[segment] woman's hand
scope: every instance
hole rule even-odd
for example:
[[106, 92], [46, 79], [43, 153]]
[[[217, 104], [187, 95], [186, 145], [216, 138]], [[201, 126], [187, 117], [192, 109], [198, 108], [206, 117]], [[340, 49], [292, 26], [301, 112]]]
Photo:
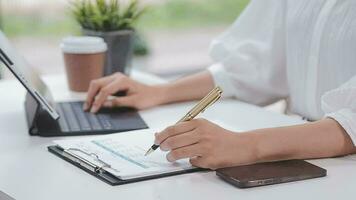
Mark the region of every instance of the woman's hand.
[[187, 122], [183, 122], [167, 128], [163, 131], [156, 134], [155, 144], [159, 144], [162, 151], [170, 151], [167, 155], [167, 160], [173, 162], [180, 159], [189, 158], [192, 165], [199, 167], [214, 169], [239, 165], [248, 164], [256, 162], [256, 154], [254, 142], [254, 134], [236, 134], [220, 127], [204, 119], [198, 119]]
[[[163, 96], [163, 89], [158, 86], [149, 86], [135, 81], [124, 75], [120, 73], [115, 73], [115, 74], [92, 81], [89, 88], [86, 101], [84, 105], [84, 110], [91, 111], [89, 112], [95, 113], [102, 107], [109, 107], [124, 106], [133, 107], [139, 109], [143, 109], [151, 107], [160, 104]], [[110, 96], [115, 94], [121, 91], [127, 91], [127, 96], [109, 98]]]

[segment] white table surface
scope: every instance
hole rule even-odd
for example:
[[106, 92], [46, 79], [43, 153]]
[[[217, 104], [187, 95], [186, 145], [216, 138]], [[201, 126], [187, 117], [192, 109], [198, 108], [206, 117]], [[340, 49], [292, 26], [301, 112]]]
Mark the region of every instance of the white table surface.
[[[356, 157], [352, 156], [330, 159], [312, 160], [311, 162], [328, 170], [328, 176], [324, 178], [249, 189], [238, 189], [224, 182], [215, 176], [215, 172], [200, 172], [118, 186], [111, 186], [79, 169], [48, 152], [46, 148], [55, 138], [42, 138], [28, 135], [23, 106], [25, 91], [20, 84], [13, 80], [0, 81], [0, 189], [18, 200], [34, 200], [79, 199], [83, 200], [120, 199], [143, 199], [147, 200], [158, 199], [259, 199], [354, 199], [356, 195]], [[237, 130], [245, 130], [302, 123], [299, 119], [270, 112], [257, 107], [234, 100], [222, 100], [205, 112], [203, 116], [227, 128]], [[139, 112], [151, 128], [158, 130], [172, 124], [194, 104], [191, 102], [163, 106]], [[63, 75], [44, 77], [57, 100], [64, 100], [81, 99], [83, 95], [68, 92], [65, 79]], [[138, 80], [151, 83], [158, 83], [163, 81], [147, 74], [134, 72], [133, 77]]]

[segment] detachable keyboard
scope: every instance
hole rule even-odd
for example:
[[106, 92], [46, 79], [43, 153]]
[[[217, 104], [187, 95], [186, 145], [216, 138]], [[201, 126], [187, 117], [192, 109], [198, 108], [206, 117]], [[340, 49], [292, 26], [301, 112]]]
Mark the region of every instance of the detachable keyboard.
[[110, 115], [103, 113], [93, 114], [89, 112], [85, 112], [83, 109], [83, 102], [66, 102], [64, 103], [57, 103], [56, 109], [60, 116], [61, 116], [58, 121], [60, 127], [62, 132], [77, 132], [88, 131], [88, 132], [95, 131], [112, 130], [116, 127], [112, 124], [112, 120]]
[[[32, 135], [36, 135], [48, 137], [59, 136], [95, 135], [115, 133], [129, 131], [148, 128], [147, 124], [145, 122], [141, 117], [136, 109], [127, 107], [104, 108], [100, 109], [98, 113], [94, 114], [84, 111], [82, 107], [84, 102], [57, 102], [54, 106], [60, 116], [58, 120], [54, 120], [44, 111], [36, 111], [38, 112], [35, 117], [35, 121], [30, 123], [31, 124], [30, 132]], [[28, 104], [26, 108], [31, 108]]]

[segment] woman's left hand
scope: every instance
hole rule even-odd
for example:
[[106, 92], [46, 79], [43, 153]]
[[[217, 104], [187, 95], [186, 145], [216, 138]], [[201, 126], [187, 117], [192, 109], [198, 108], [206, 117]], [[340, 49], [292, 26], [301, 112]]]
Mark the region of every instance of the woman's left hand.
[[173, 162], [180, 159], [189, 158], [192, 165], [199, 167], [214, 169], [239, 165], [249, 164], [257, 161], [253, 135], [249, 134], [237, 134], [222, 128], [215, 124], [203, 119], [197, 119], [187, 122], [183, 122], [167, 128], [163, 131], [156, 134], [155, 144], [159, 144], [162, 151], [170, 151], [167, 155], [167, 160]]

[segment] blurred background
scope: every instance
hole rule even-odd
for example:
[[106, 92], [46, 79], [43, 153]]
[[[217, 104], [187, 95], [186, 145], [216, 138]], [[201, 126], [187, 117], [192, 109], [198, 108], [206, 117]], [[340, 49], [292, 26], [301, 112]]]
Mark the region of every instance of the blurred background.
[[[140, 45], [145, 48], [144, 53], [135, 57], [133, 67], [153, 73], [167, 79], [172, 79], [180, 76], [198, 71], [210, 65], [211, 61], [208, 54], [210, 41], [230, 25], [247, 5], [249, 0], [142, 0], [138, 2], [149, 7], [136, 26], [143, 40]], [[52, 74], [64, 72], [62, 56], [59, 46], [62, 38], [69, 35], [80, 35], [80, 27], [75, 21], [70, 12], [70, 0], [0, 0], [0, 28], [10, 38], [17, 49], [26, 59], [34, 67], [42, 74]], [[13, 77], [5, 69], [1, 69], [1, 76], [6, 79]]]

